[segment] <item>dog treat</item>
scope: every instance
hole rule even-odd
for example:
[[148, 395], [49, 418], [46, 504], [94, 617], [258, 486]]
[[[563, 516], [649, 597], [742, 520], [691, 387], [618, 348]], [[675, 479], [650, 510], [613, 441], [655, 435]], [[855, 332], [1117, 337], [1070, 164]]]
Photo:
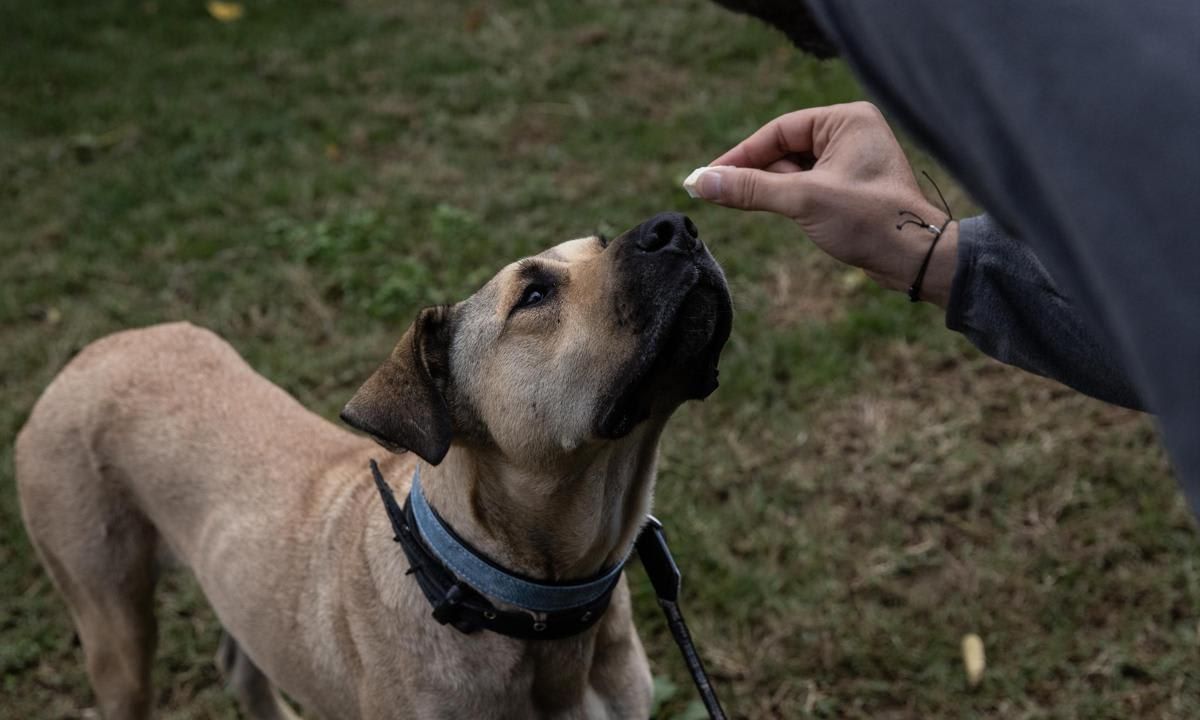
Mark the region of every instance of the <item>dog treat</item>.
[[979, 635], [971, 633], [964, 636], [962, 640], [962, 650], [963, 660], [969, 686], [973, 688], [977, 686], [982, 679], [986, 664], [983, 642]]
[[695, 169], [687, 176], [683, 183], [683, 187], [692, 199], [700, 197], [697, 187], [698, 182], [702, 174], [709, 170], [731, 166], [703, 166]]

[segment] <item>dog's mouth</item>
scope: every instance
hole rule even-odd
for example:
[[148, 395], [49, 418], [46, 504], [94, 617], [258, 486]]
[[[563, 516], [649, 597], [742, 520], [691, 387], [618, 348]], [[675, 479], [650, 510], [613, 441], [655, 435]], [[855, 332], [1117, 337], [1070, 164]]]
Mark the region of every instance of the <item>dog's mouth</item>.
[[600, 417], [596, 430], [601, 437], [616, 438], [624, 436], [638, 424], [660, 410], [671, 411], [682, 401], [706, 399], [719, 385], [719, 356], [732, 330], [732, 302], [722, 274], [714, 261], [698, 264], [698, 274], [692, 286], [679, 294], [679, 300], [663, 314], [662, 319], [643, 344], [642, 351], [622, 371], [623, 384]]

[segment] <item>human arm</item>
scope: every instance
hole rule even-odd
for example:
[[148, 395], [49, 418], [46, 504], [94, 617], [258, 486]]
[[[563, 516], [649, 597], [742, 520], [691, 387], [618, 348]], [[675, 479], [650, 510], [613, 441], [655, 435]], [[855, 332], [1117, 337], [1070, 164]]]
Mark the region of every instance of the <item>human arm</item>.
[[[706, 198], [730, 207], [778, 212], [794, 219], [817, 246], [839, 260], [864, 269], [879, 285], [895, 291], [908, 290], [933, 240], [928, 231], [910, 224], [898, 230], [905, 209], [940, 227], [946, 216], [921, 195], [905, 156], [882, 116], [867, 102], [798, 111], [775, 119], [712, 163], [719, 168], [700, 175], [698, 188]], [[1038, 258], [1023, 244], [1007, 236], [994, 220], [984, 216], [949, 225], [936, 245], [920, 289], [921, 298], [947, 309], [946, 323], [992, 357], [1058, 381], [1087, 394], [1131, 408], [1141, 405], [1125, 373], [1113, 363], [1113, 354], [1097, 336], [1075, 306], [1064, 297]]]

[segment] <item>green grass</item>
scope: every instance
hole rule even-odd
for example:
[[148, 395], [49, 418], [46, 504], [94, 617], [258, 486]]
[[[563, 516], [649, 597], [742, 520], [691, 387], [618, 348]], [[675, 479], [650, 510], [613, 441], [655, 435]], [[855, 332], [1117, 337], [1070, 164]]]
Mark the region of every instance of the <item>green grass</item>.
[[[225, 335], [266, 376], [330, 418], [423, 305], [464, 297], [504, 262], [596, 228], [615, 233], [662, 209], [686, 209], [729, 273], [739, 312], [716, 396], [680, 412], [664, 442], [658, 505], [685, 571], [685, 609], [728, 707], [741, 718], [1195, 717], [1200, 706], [1200, 545], [1148, 421], [985, 359], [943, 328], [937, 312], [871, 288], [809, 247], [790, 222], [691, 203], [678, 187], [681, 177], [781, 111], [861, 96], [845, 66], [806, 61], [769, 30], [698, 0], [481, 3], [257, 0], [239, 23], [217, 24], [197, 1], [40, 3], [24, 0], [0, 8], [0, 588], [0, 718], [77, 718], [93, 705], [67, 615], [23, 537], [11, 478], [11, 441], [40, 391], [74, 351], [106, 332], [185, 318]], [[159, 706], [165, 718], [237, 717], [210, 661], [218, 635], [215, 620], [190, 580], [174, 575], [160, 593]], [[660, 683], [660, 718], [695, 717], [691, 688], [643, 580], [636, 578], [639, 625]], [[967, 631], [983, 635], [990, 664], [982, 686], [967, 689], [957, 647]]]

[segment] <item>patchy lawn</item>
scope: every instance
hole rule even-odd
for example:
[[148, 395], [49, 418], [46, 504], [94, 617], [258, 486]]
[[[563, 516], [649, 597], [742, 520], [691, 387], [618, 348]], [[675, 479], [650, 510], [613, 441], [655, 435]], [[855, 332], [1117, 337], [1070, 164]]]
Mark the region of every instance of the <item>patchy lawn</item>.
[[[219, 24], [195, 1], [44, 3], [23, 0], [0, 9], [0, 585], [0, 718], [88, 718], [93, 703], [67, 615], [23, 536], [13, 490], [11, 441], [40, 391], [75, 350], [112, 330], [185, 318], [226, 336], [258, 370], [331, 419], [422, 305], [463, 297], [509, 259], [593, 230], [617, 232], [662, 209], [686, 210], [729, 273], [739, 312], [716, 396], [679, 413], [664, 443], [657, 503], [685, 571], [685, 608], [728, 708], [739, 718], [1196, 717], [1200, 702], [1200, 543], [1146, 417], [1111, 408], [982, 357], [943, 327], [936, 311], [881, 292], [815, 252], [786, 220], [702, 206], [678, 189], [683, 176], [781, 111], [861, 97], [845, 67], [803, 59], [775, 33], [702, 1], [491, 2], [255, 0], [240, 21]], [[160, 592], [159, 706], [165, 718], [236, 718], [211, 661], [219, 631], [211, 612], [187, 577], [172, 576]], [[634, 573], [641, 632], [660, 680], [661, 718], [695, 717], [689, 682], [640, 573]], [[980, 633], [990, 663], [980, 688], [967, 689], [958, 652], [961, 636]]]

